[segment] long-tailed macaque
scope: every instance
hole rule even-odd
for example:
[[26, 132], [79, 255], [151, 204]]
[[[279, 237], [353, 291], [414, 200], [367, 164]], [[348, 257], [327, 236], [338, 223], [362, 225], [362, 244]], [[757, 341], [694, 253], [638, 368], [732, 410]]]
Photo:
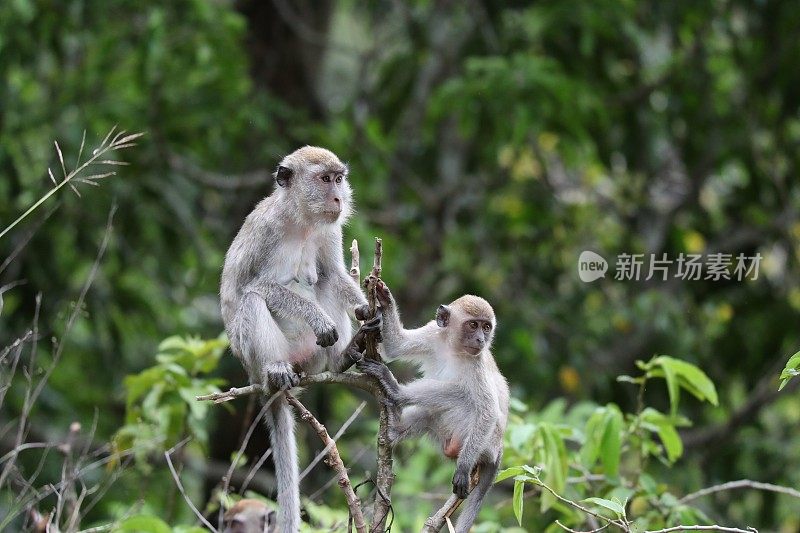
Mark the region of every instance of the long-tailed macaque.
[[[350, 312], [354, 312], [360, 320], [366, 317], [366, 300], [357, 283], [351, 279], [345, 267], [342, 248], [342, 226], [352, 211], [352, 195], [348, 180], [348, 168], [334, 153], [322, 148], [306, 146], [286, 156], [280, 163], [274, 175], [277, 185], [274, 192], [260, 202], [248, 216], [226, 254], [220, 287], [222, 314], [232, 351], [241, 361], [253, 383], [259, 383], [274, 391], [299, 385], [300, 372], [315, 373], [325, 370], [342, 371], [351, 365], [354, 348], [346, 345], [352, 334]], [[283, 396], [274, 399], [265, 417], [269, 428], [278, 488], [278, 526], [282, 533], [293, 533], [299, 530], [300, 514], [298, 467], [293, 414]]]
[[[410, 436], [428, 434], [441, 445], [444, 455], [457, 461], [452, 490], [459, 498], [468, 500], [456, 523], [456, 532], [466, 533], [475, 521], [483, 500], [494, 480], [501, 460], [509, 403], [509, 389], [506, 381], [499, 371], [490, 350], [496, 324], [493, 309], [487, 301], [477, 296], [465, 295], [446, 305], [439, 306], [435, 320], [417, 329], [407, 330], [402, 325], [394, 299], [384, 283], [379, 280], [376, 293], [383, 315], [382, 339], [384, 358], [412, 361], [421, 368], [423, 377], [411, 382], [400, 385], [384, 364], [364, 358], [357, 363], [361, 370], [377, 378], [386, 392], [390, 401], [402, 410], [390, 429], [390, 438], [394, 444]], [[470, 494], [470, 477], [475, 468], [479, 469], [478, 482]]]

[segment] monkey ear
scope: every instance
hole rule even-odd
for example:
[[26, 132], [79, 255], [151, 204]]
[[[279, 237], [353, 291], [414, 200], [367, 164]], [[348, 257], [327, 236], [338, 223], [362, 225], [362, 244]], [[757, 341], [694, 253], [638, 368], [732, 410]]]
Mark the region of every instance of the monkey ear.
[[444, 328], [448, 326], [450, 319], [450, 315], [451, 313], [449, 307], [445, 305], [440, 305], [437, 310], [436, 315], [436, 322], [438, 326]]
[[284, 187], [288, 186], [293, 173], [292, 174], [292, 170], [287, 167], [279, 166], [277, 170], [274, 175], [277, 183], [279, 186]]

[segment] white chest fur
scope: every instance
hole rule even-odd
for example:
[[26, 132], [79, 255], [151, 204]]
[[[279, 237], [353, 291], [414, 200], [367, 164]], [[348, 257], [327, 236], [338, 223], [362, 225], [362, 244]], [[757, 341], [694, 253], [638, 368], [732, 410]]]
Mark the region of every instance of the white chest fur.
[[312, 288], [318, 282], [317, 260], [319, 249], [318, 241], [313, 235], [303, 239], [288, 239], [282, 243], [281, 255], [284, 259], [278, 277], [278, 282], [286, 286], [297, 285], [308, 288]]

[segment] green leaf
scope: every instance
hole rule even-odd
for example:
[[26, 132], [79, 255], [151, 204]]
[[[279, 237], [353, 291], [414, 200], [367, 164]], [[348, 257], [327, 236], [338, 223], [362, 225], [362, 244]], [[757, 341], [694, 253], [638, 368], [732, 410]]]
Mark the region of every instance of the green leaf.
[[648, 377], [662, 377], [666, 380], [670, 398], [671, 414], [676, 415], [679, 399], [680, 388], [684, 389], [702, 401], [707, 401], [713, 405], [718, 405], [718, 397], [716, 389], [713, 383], [703, 371], [693, 364], [668, 356], [658, 356], [652, 360], [647, 373]]
[[613, 501], [595, 497], [584, 499], [583, 502], [590, 503], [602, 507], [611, 511], [617, 515], [617, 517], [622, 517], [624, 513], [624, 509], [620, 503]]
[[521, 480], [517, 480], [514, 485], [513, 500], [513, 510], [514, 514], [517, 519], [519, 525], [521, 526], [522, 520], [523, 511], [524, 503], [524, 492], [525, 482]]
[[670, 359], [665, 356], [656, 358], [657, 363], [662, 368], [667, 385], [670, 402], [670, 409], [672, 414], [676, 414], [679, 402], [680, 394], [680, 390], [673, 366], [670, 363]]
[[581, 460], [585, 467], [591, 468], [595, 463], [599, 455], [600, 446], [604, 429], [605, 415], [605, 408], [599, 406], [588, 420], [585, 429], [585, 439], [582, 447], [580, 451]]
[[121, 523], [117, 531], [125, 532], [138, 533], [144, 532], [151, 533], [171, 533], [172, 531], [168, 525], [158, 517], [145, 515], [139, 515], [128, 518]]
[[683, 452], [683, 446], [682, 441], [678, 433], [674, 427], [670, 425], [659, 426], [658, 434], [666, 450], [669, 461], [673, 462], [680, 458]]
[[496, 477], [495, 483], [502, 481], [509, 478], [524, 474], [525, 472], [522, 466], [516, 466], [499, 471]]
[[[563, 491], [566, 484], [567, 473], [568, 469], [566, 447], [558, 429], [551, 424], [547, 423], [543, 423], [539, 425], [539, 430], [542, 440], [543, 445], [544, 461], [543, 481], [556, 492], [559, 493]], [[555, 502], [555, 498], [549, 492], [545, 492], [542, 496], [541, 501], [541, 507], [542, 511], [549, 509]]]
[[778, 389], [779, 391], [784, 388], [791, 378], [800, 375], [800, 351], [792, 356], [788, 361], [780, 376], [781, 382]]
[[606, 409], [606, 413], [604, 419], [604, 427], [601, 442], [599, 448], [599, 453], [601, 462], [605, 470], [606, 475], [613, 477], [618, 475], [622, 443], [621, 436], [623, 421], [622, 414], [615, 405], [609, 404]]
[[657, 433], [664, 447], [670, 462], [677, 460], [683, 454], [683, 444], [675, 426], [681, 424], [682, 418], [669, 417], [651, 408], [647, 408], [642, 412], [641, 417], [644, 427]]

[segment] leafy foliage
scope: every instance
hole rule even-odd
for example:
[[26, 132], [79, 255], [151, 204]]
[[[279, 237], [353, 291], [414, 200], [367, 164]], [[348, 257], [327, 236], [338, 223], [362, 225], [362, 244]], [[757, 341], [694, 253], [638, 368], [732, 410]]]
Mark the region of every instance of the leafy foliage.
[[228, 345], [226, 338], [222, 335], [216, 339], [204, 340], [194, 337], [183, 338], [175, 336], [165, 339], [159, 346], [159, 351], [155, 358], [157, 364], [137, 374], [126, 377], [124, 381], [126, 392], [126, 412], [125, 423], [116, 433], [113, 439], [115, 452], [119, 454], [132, 449], [137, 459], [137, 463], [146, 471], [150, 469], [147, 459], [149, 455], [157, 451], [161, 452], [174, 446], [181, 440], [188, 437], [201, 446], [208, 445], [208, 435], [206, 421], [209, 404], [195, 400], [197, 396], [218, 392], [221, 380], [207, 377], [209, 373], [215, 370]]
[[[709, 523], [710, 519], [699, 509], [682, 503], [666, 485], [655, 482], [657, 473], [648, 466], [651, 457], [665, 465], [671, 465], [683, 454], [683, 444], [676, 428], [688, 426], [690, 421], [674, 413], [664, 414], [651, 407], [640, 406], [638, 413], [623, 413], [618, 405], [593, 406], [589, 404], [576, 405], [566, 412], [564, 403], [556, 401], [540, 413], [512, 417], [507, 439], [505, 462], [512, 465], [498, 473], [497, 482], [514, 478], [512, 509], [519, 524], [531, 530], [557, 530], [550, 515], [524, 514], [525, 499], [532, 495], [540, 500], [541, 512], [554, 511], [560, 522], [568, 527], [579, 528], [587, 521], [586, 509], [641, 530]], [[714, 405], [717, 401], [716, 389], [704, 372], [694, 365], [668, 356], [658, 356], [647, 362], [637, 362], [643, 375], [623, 380], [636, 384], [643, 390], [651, 378], [663, 378], [678, 389], [669, 391], [671, 405], [676, 409], [679, 390], [684, 390]], [[526, 484], [540, 488], [532, 494], [525, 491]], [[559, 425], [548, 420], [560, 419]]]

